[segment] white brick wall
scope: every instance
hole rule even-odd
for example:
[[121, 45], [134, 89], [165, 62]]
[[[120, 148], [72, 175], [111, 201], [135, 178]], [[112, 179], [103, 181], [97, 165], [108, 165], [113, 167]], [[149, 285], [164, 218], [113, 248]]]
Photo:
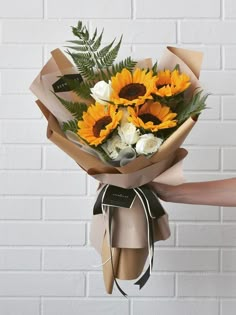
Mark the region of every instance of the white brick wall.
[[191, 180], [205, 180], [233, 177], [236, 173], [236, 62], [236, 0], [118, 0], [33, 0], [0, 0], [0, 300], [0, 315], [107, 315], [142, 315], [147, 313], [151, 315], [234, 315], [236, 307], [236, 208], [227, 208], [163, 203], [170, 217], [172, 234], [169, 240], [156, 243], [154, 269], [148, 284], [140, 291], [131, 284], [120, 281], [131, 297], [126, 301], [115, 288], [113, 296], [107, 296], [102, 279], [101, 267], [95, 268], [101, 259], [89, 243], [88, 237], [94, 197], [97, 185], [96, 181], [87, 177], [75, 162], [46, 139], [46, 123], [37, 107], [28, 88], [32, 80], [48, 58], [50, 50], [65, 45], [66, 40], [72, 39], [70, 27], [80, 19], [88, 23], [89, 27], [105, 28], [104, 37], [106, 42], [124, 33], [123, 44], [119, 58], [123, 58], [132, 53], [135, 58], [151, 57], [157, 60], [166, 44], [204, 51], [205, 55], [201, 77], [202, 83], [211, 94], [208, 103], [209, 109], [200, 116], [200, 120], [184, 144], [190, 152], [184, 163], [186, 179]]

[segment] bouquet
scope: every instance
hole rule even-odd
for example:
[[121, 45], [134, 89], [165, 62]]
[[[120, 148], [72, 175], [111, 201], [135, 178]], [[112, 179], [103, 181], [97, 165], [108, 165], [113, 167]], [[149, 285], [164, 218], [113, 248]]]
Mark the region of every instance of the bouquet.
[[[51, 52], [51, 58], [31, 85], [31, 91], [39, 98], [36, 102], [48, 120], [47, 137], [70, 156], [91, 176], [98, 180], [99, 184], [94, 210], [90, 239], [92, 244], [102, 256], [104, 281], [107, 292], [111, 294], [114, 281], [122, 294], [127, 296], [115, 279], [135, 279], [141, 275], [140, 279], [136, 282], [141, 288], [147, 281], [151, 273], [153, 262], [154, 242], [168, 238], [170, 234], [168, 216], [149, 183], [153, 181], [163, 182], [175, 185], [183, 182], [181, 162], [188, 152], [180, 147], [186, 137], [196, 122], [198, 116], [206, 106], [207, 94], [203, 94], [198, 79], [202, 57], [201, 53], [173, 47], [167, 47], [160, 61], [153, 64], [150, 58], [136, 62], [130, 57], [115, 64], [122, 38], [116, 44], [114, 40], [102, 48], [103, 30], [99, 35], [96, 28], [92, 35], [84, 24], [79, 21], [77, 26], [71, 28], [77, 40], [71, 41], [67, 51], [69, 58], [58, 49]], [[146, 271], [142, 274], [147, 258], [149, 263]]]

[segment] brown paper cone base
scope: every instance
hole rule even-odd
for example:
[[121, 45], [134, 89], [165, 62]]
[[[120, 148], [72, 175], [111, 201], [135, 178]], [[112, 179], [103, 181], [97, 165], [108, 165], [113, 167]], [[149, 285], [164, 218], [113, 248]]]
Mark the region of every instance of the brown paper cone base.
[[[147, 248], [132, 249], [128, 248], [112, 248], [114, 272], [115, 272], [116, 278], [123, 280], [132, 280], [138, 278], [142, 272], [147, 258], [148, 252]], [[107, 237], [105, 233], [103, 242], [102, 251], [102, 262], [108, 261], [103, 266], [103, 273], [104, 283], [106, 290], [107, 294], [112, 294], [113, 288], [114, 280], [111, 263], [111, 260], [107, 260], [110, 258], [110, 249], [107, 241]]]

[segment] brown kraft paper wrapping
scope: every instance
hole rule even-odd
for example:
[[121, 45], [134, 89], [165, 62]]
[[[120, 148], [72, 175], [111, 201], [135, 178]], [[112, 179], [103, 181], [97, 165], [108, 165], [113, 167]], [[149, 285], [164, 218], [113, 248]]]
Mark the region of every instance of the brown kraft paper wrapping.
[[[31, 85], [31, 89], [36, 96], [40, 99], [36, 102], [48, 121], [47, 137], [60, 148], [76, 161], [76, 163], [88, 173], [102, 183], [114, 183], [118, 186], [126, 188], [131, 188], [152, 181], [156, 181], [175, 185], [183, 182], [183, 177], [181, 171], [181, 162], [187, 152], [180, 147], [196, 122], [194, 119], [190, 118], [166, 140], [158, 152], [148, 159], [143, 156], [139, 157], [127, 165], [122, 167], [113, 167], [105, 164], [96, 157], [82, 150], [78, 146], [67, 139], [61, 130], [60, 123], [67, 120], [71, 119], [70, 114], [60, 103], [55, 104], [55, 97], [46, 92], [50, 85], [57, 76], [67, 73], [74, 73], [75, 69], [62, 52], [58, 48], [52, 52], [52, 57]], [[115, 220], [118, 224], [114, 224], [112, 231], [113, 236], [112, 240], [113, 260], [115, 269], [116, 277], [120, 279], [134, 279], [138, 277], [142, 271], [148, 254], [146, 235], [146, 222], [143, 218], [143, 213], [142, 208], [137, 202], [132, 209], [133, 215], [121, 208], [117, 211]], [[166, 51], [160, 61], [159, 64], [160, 69], [166, 67], [173, 67], [178, 63], [182, 71], [190, 75], [193, 89], [200, 86], [198, 79], [202, 57], [202, 53], [171, 47], [167, 47]], [[90, 235], [91, 243], [101, 255], [103, 263], [109, 258], [110, 253], [108, 245], [106, 229], [107, 223], [101, 215], [95, 215], [92, 220], [91, 237]], [[168, 238], [170, 234], [167, 214], [154, 222], [155, 240], [160, 240]], [[104, 283], [108, 293], [112, 293], [113, 281], [114, 282], [110, 260], [103, 267]], [[75, 96], [71, 91], [64, 96], [75, 100]], [[151, 61], [147, 60], [141, 61], [149, 65]], [[137, 225], [138, 230], [134, 231]]]

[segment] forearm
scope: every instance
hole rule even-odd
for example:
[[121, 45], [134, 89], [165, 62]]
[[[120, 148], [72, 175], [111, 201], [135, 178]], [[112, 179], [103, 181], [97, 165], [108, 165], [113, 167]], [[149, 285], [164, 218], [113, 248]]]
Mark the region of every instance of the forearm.
[[163, 184], [153, 183], [152, 186], [157, 192], [160, 196], [160, 198], [166, 201], [178, 203], [197, 204], [213, 205], [224, 206], [236, 206], [236, 178], [232, 178], [230, 179], [204, 182], [186, 183], [180, 185], [174, 186], [167, 185]]

